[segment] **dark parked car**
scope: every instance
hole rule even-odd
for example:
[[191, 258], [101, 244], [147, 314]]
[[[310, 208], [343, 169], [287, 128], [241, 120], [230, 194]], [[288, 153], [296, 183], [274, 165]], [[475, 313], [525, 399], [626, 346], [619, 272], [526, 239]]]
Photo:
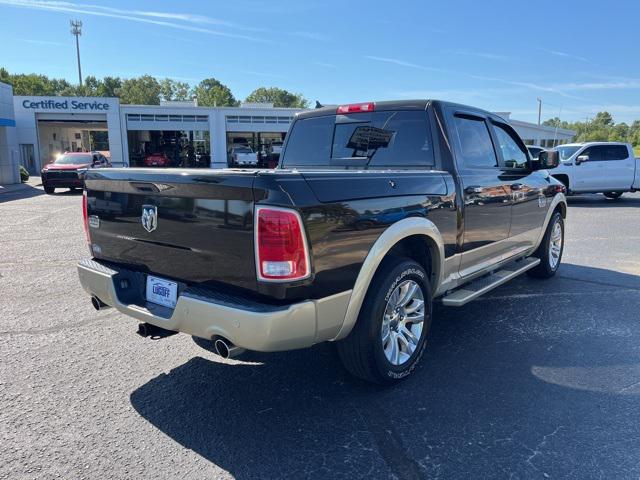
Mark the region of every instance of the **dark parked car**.
[[[97, 310], [110, 306], [142, 322], [142, 332], [183, 332], [212, 341], [214, 350], [226, 358], [248, 349], [268, 352], [304, 348], [320, 342], [333, 341], [346, 368], [355, 375], [372, 382], [391, 383], [409, 375], [422, 357], [429, 334], [435, 298], [450, 307], [461, 306], [524, 272], [539, 278], [552, 277], [560, 266], [564, 243], [565, 187], [547, 172], [559, 162], [557, 152], [542, 152], [534, 163], [521, 139], [505, 120], [491, 113], [467, 106], [427, 100], [357, 104], [322, 108], [298, 114], [289, 130], [277, 170], [146, 171], [117, 169], [88, 174], [84, 221], [92, 258], [78, 263], [79, 278]], [[122, 209], [103, 210], [101, 200], [118, 198]]]
[[56, 188], [67, 188], [72, 189], [84, 187], [84, 177], [89, 168], [102, 168], [111, 167], [109, 159], [99, 152], [67, 152], [57, 157], [55, 161], [44, 166], [41, 172], [41, 178], [44, 189], [46, 193], [50, 194], [54, 193]]

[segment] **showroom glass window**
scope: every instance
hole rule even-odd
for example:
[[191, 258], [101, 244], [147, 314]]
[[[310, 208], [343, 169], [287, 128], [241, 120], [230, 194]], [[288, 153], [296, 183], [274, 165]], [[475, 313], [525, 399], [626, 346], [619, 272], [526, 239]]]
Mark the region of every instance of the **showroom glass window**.
[[191, 168], [208, 168], [211, 162], [210, 139], [209, 131], [204, 130], [128, 130], [129, 158], [130, 166], [135, 167], [155, 166]]

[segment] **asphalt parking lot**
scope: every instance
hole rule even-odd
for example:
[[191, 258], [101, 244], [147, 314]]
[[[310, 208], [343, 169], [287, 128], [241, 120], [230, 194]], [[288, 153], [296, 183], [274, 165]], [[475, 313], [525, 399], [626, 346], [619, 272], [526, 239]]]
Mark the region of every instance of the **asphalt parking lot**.
[[615, 203], [596, 195], [570, 198], [565, 255], [560, 272], [553, 280], [539, 281], [524, 276], [459, 309], [437, 307], [429, 345], [421, 367], [399, 387], [383, 389], [353, 381], [342, 369], [329, 343], [304, 351], [275, 354], [250, 353], [240, 361], [220, 359], [183, 334], [156, 341], [136, 336], [136, 322], [111, 310], [95, 312], [77, 280], [75, 263], [88, 254], [81, 219], [81, 194], [64, 192], [48, 197], [33, 181], [30, 185], [0, 193], [0, 478], [347, 478], [639, 478], [640, 469], [640, 194], [627, 194]]

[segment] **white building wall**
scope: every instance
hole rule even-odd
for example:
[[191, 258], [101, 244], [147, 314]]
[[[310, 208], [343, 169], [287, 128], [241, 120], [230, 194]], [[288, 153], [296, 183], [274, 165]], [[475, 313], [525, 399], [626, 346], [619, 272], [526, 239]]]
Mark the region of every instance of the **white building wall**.
[[[97, 120], [107, 122], [110, 155], [112, 163], [117, 166], [123, 164], [125, 158], [123, 149], [122, 130], [120, 124], [120, 108], [119, 99], [115, 98], [81, 97], [63, 97], [15, 96], [13, 100], [19, 144], [33, 144], [38, 171], [47, 160], [43, 156], [45, 152], [41, 152], [39, 148], [37, 125], [37, 119], [76, 121]], [[74, 101], [76, 105], [97, 102], [108, 105], [108, 109], [96, 110], [74, 107]], [[53, 102], [48, 107], [47, 102]]]
[[[42, 166], [44, 152], [39, 151], [37, 119], [60, 120], [102, 120], [107, 122], [111, 160], [114, 166], [129, 166], [128, 130], [197, 130], [210, 132], [211, 168], [225, 168], [227, 164], [227, 132], [270, 133], [287, 133], [291, 120], [300, 109], [274, 108], [263, 105], [253, 105], [245, 107], [199, 107], [182, 104], [171, 104], [156, 106], [134, 105], [120, 105], [118, 98], [78, 97], [32, 97], [18, 96], [8, 106], [14, 108], [17, 137], [13, 144], [33, 144], [38, 169]], [[575, 133], [571, 131], [538, 125], [511, 119], [509, 112], [500, 112], [501, 116], [509, 121], [522, 139], [534, 144], [546, 146], [555, 139], [561, 143], [571, 141]], [[73, 101], [83, 103], [100, 102], [108, 104], [108, 109], [102, 111], [72, 108]], [[49, 101], [59, 104], [65, 102], [66, 108], [46, 105]], [[186, 121], [185, 116], [200, 116], [199, 121]], [[12, 98], [5, 85], [3, 92], [4, 98]], [[179, 121], [171, 121], [170, 115], [183, 116]], [[129, 119], [128, 115], [139, 116], [135, 122]], [[31, 109], [30, 101], [37, 105]]]
[[551, 143], [559, 144], [562, 143], [567, 143], [573, 140], [575, 132], [568, 130], [529, 123], [516, 120], [509, 120], [510, 125], [514, 128], [519, 135], [526, 143], [541, 146], [551, 146]]
[[0, 82], [0, 185], [14, 184], [20, 182], [19, 169], [19, 154], [13, 102], [13, 92], [11, 86]]

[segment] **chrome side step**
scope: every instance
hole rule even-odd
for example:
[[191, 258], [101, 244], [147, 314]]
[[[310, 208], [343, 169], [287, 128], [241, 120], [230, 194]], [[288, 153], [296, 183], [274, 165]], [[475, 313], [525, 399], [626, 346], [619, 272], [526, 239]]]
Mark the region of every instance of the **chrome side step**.
[[540, 263], [540, 259], [531, 257], [525, 259], [513, 262], [506, 265], [488, 276], [481, 277], [466, 284], [442, 297], [442, 304], [448, 306], [460, 307], [510, 280], [536, 266]]

